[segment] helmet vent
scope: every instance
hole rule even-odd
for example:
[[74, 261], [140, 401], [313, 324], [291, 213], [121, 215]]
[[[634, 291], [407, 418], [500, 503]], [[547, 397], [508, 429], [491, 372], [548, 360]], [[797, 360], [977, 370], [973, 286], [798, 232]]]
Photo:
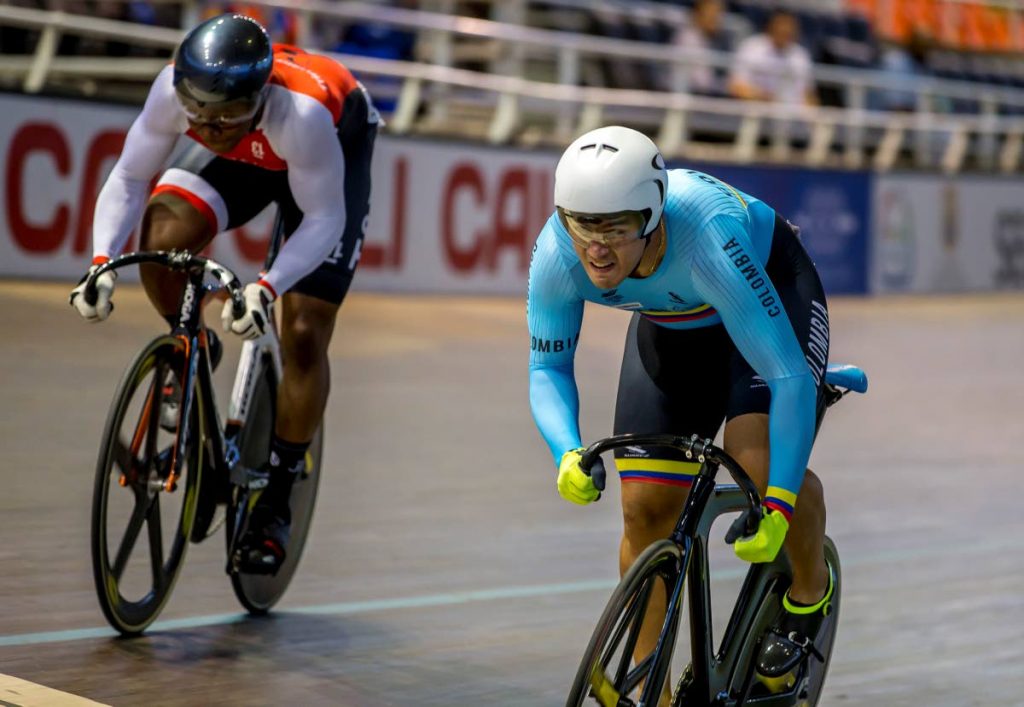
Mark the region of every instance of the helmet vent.
[[611, 146], [613, 145], [603, 144], [599, 145], [594, 143], [582, 146], [578, 149], [581, 151], [598, 148], [602, 150], [607, 150], [614, 153], [619, 151], [618, 147]]

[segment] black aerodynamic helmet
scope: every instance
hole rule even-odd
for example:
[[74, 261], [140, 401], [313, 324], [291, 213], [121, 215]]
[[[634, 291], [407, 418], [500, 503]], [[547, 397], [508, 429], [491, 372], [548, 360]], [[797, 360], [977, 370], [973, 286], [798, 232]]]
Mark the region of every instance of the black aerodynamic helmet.
[[201, 105], [224, 103], [241, 100], [257, 101], [268, 81], [273, 67], [273, 53], [270, 39], [265, 29], [253, 19], [240, 14], [226, 14], [204, 21], [188, 33], [177, 49], [174, 60], [173, 85], [180, 96]]

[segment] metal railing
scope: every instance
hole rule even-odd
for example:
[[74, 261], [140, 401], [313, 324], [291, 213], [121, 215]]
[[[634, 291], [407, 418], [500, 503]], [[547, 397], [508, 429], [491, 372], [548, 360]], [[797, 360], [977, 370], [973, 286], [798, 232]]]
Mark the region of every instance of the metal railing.
[[[850, 108], [810, 107], [693, 96], [685, 93], [685, 74], [689, 62], [726, 66], [730, 57], [720, 54], [687, 54], [676, 48], [631, 41], [584, 36], [505, 23], [355, 2], [331, 3], [301, 0], [256, 0], [254, 4], [294, 10], [307, 32], [316, 17], [351, 22], [376, 22], [419, 32], [431, 41], [433, 62], [417, 63], [345, 55], [337, 57], [359, 74], [397, 81], [396, 106], [390, 122], [392, 132], [443, 130], [454, 108], [468, 106], [485, 116], [482, 137], [497, 143], [506, 142], [539, 124], [542, 141], [563, 142], [582, 131], [606, 121], [625, 120], [652, 126], [666, 155], [694, 157], [713, 149], [716, 157], [744, 162], [766, 159], [856, 167], [893, 168], [908, 141], [918, 165], [958, 171], [972, 152], [974, 166], [1013, 173], [1020, 165], [1024, 118], [999, 115], [1000, 106], [1024, 107], [1024, 91], [933, 79], [909, 82], [878, 72], [815, 67], [815, 80], [845, 88]], [[32, 58], [3, 57], [0, 73], [22, 77], [24, 91], [40, 91], [50, 75], [109, 77], [144, 79], [155, 75], [164, 61], [147, 59], [64, 58], [54, 55], [62, 33], [99, 37], [170, 49], [181, 39], [182, 31], [0, 5], [0, 23], [37, 29], [43, 32]], [[557, 62], [558, 83], [527, 80], [513, 67], [511, 76], [453, 69], [452, 46], [458, 37], [486, 38], [512, 50], [525, 48], [531, 57], [546, 56]], [[580, 67], [583, 57], [614, 58], [649, 61], [671, 69], [676, 91], [669, 92], [580, 87]], [[867, 91], [872, 88], [915, 92], [921, 109], [910, 115], [865, 110]], [[982, 106], [980, 115], [936, 113], [929, 108], [934, 96], [976, 101]], [[702, 123], [725, 127], [730, 142], [719, 148], [695, 140], [693, 127]]]

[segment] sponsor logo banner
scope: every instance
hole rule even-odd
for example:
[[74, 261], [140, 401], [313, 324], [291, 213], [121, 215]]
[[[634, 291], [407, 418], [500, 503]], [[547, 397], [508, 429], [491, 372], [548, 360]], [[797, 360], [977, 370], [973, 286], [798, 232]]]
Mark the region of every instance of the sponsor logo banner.
[[[382, 136], [376, 143], [373, 171], [373, 196], [354, 286], [358, 289], [513, 294], [525, 293], [532, 244], [552, 210], [553, 175], [559, 151], [542, 152]], [[0, 163], [5, 171], [3, 217], [0, 221], [0, 276], [78, 279], [91, 258], [92, 218], [96, 198], [122, 147], [137, 108], [60, 99], [7, 95], [0, 98]], [[699, 167], [768, 202], [802, 229], [802, 236], [830, 293], [863, 292], [866, 288], [868, 176], [862, 173], [706, 166]], [[218, 236], [206, 252], [249, 280], [262, 266], [273, 220], [270, 209], [244, 227]], [[1005, 248], [1013, 249], [1012, 218], [1004, 228]], [[1016, 273], [1011, 266], [1003, 275], [1012, 281]], [[127, 248], [138, 247], [134, 236]]]
[[903, 292], [926, 293], [947, 293], [1024, 288], [1024, 183], [1018, 178], [890, 175], [876, 180], [871, 277], [871, 291], [878, 293]]
[[[383, 137], [377, 141], [373, 169], [373, 195], [355, 286], [366, 289], [522, 294], [525, 290], [532, 244], [552, 209], [553, 172], [558, 155]], [[124, 143], [125, 135], [138, 109], [75, 101], [22, 96], [0, 96], [0, 163], [5, 171], [3, 218], [0, 222], [0, 275], [77, 279], [91, 260], [92, 219], [96, 198]], [[262, 265], [273, 223], [271, 208], [244, 227], [218, 236], [206, 252], [249, 280], [254, 277]], [[138, 247], [134, 234], [127, 249]], [[126, 271], [122, 275], [130, 279], [136, 274]]]
[[693, 167], [708, 172], [737, 188], [769, 204], [782, 216], [800, 228], [800, 238], [816, 266], [827, 294], [860, 294], [867, 292], [868, 278], [867, 273], [871, 194], [869, 173], [832, 170], [810, 170], [776, 167], [746, 167], [706, 165]]

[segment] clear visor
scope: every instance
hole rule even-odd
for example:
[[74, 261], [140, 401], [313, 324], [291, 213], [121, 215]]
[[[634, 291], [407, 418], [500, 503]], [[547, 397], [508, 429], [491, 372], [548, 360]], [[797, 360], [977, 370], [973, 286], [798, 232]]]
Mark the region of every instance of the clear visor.
[[262, 106], [262, 92], [253, 98], [246, 98], [216, 103], [202, 103], [178, 92], [177, 97], [185, 115], [190, 123], [201, 126], [206, 125], [222, 128], [232, 128], [248, 123], [256, 116]]
[[562, 222], [575, 244], [585, 249], [596, 241], [610, 248], [620, 247], [640, 239], [645, 223], [644, 215], [636, 211], [626, 211], [602, 214], [591, 214], [575, 213], [559, 208], [558, 211]]

